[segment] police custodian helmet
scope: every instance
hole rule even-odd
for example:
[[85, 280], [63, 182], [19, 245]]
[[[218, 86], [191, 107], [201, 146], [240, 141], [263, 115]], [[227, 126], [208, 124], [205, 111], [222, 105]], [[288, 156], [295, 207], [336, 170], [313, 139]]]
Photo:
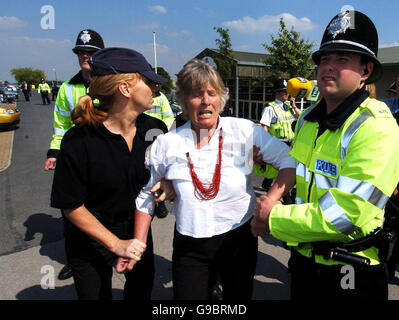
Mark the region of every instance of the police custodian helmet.
[[372, 21], [363, 13], [356, 11], [344, 11], [335, 16], [328, 25], [324, 33], [319, 50], [313, 53], [312, 60], [319, 66], [321, 55], [328, 52], [352, 52], [364, 56], [374, 63], [374, 68], [373, 72], [366, 81], [366, 83], [372, 83], [378, 80], [382, 74], [382, 68], [380, 63], [377, 59], [378, 45], [378, 33]]
[[278, 78], [274, 83], [273, 87], [273, 91], [275, 92], [284, 91], [287, 89], [287, 80], [282, 78]]
[[75, 46], [72, 50], [76, 55], [80, 51], [92, 51], [94, 52], [104, 48], [104, 43], [102, 38], [96, 31], [89, 29], [83, 29], [78, 35]]

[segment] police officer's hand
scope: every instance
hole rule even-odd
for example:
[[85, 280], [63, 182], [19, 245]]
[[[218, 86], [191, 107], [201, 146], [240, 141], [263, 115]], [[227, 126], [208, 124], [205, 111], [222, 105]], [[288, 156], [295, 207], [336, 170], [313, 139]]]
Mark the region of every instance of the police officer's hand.
[[258, 152], [260, 151], [260, 147], [259, 149], [258, 147], [254, 145], [253, 148], [253, 158], [254, 162], [260, 165], [264, 165], [266, 163], [263, 161], [263, 157], [262, 153]]
[[274, 201], [263, 194], [258, 200], [257, 200], [253, 218], [251, 222], [251, 231], [254, 236], [264, 236], [270, 233], [269, 224], [269, 216], [272, 208], [277, 204], [281, 204], [281, 201]]
[[56, 158], [48, 158], [45, 162], [44, 166], [44, 170], [48, 171], [51, 170], [55, 170], [56, 166]]
[[177, 196], [173, 187], [173, 183], [169, 180], [163, 179], [156, 183], [150, 191], [154, 194], [155, 194], [155, 199], [153, 200], [157, 203], [160, 202], [167, 200], [172, 200]]

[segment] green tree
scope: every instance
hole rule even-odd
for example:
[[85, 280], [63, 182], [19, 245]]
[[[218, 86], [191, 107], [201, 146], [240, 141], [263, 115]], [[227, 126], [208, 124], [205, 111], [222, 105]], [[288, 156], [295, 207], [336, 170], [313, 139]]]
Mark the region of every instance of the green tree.
[[45, 78], [45, 74], [44, 71], [40, 70], [34, 70], [31, 68], [26, 68], [28, 67], [24, 68], [15, 68], [10, 70], [10, 74], [12, 74], [17, 82], [20, 83], [23, 81], [26, 81], [31, 84], [37, 86], [42, 78]]
[[314, 65], [311, 60], [311, 52], [315, 42], [310, 42], [300, 37], [300, 33], [295, 31], [293, 26], [290, 31], [287, 28], [282, 17], [280, 20], [280, 28], [275, 38], [272, 34], [271, 37], [271, 45], [263, 44], [262, 45], [269, 53], [269, 57], [264, 62], [267, 66], [267, 70], [271, 75], [271, 81], [279, 77], [286, 77], [290, 78], [298, 76], [304, 77], [309, 79], [313, 76]]
[[232, 46], [229, 33], [229, 29], [224, 29], [220, 27], [218, 28], [214, 27], [214, 30], [219, 34], [220, 38], [215, 40], [217, 46], [220, 54], [213, 57], [214, 60], [217, 66], [217, 69], [220, 75], [225, 82], [228, 79], [232, 78], [234, 72], [235, 62], [234, 60]]
[[173, 82], [168, 72], [162, 67], [157, 67], [157, 73], [163, 77], [167, 80], [167, 82], [161, 85], [159, 85], [159, 90], [165, 94], [169, 96], [173, 88]]

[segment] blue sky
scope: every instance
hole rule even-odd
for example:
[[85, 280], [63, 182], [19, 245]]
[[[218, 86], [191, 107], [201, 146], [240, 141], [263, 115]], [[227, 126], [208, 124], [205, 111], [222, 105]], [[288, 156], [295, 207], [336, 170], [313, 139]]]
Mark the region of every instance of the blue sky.
[[[44, 70], [48, 78], [54, 79], [56, 73], [58, 79], [64, 80], [74, 75], [79, 69], [76, 56], [71, 51], [79, 31], [86, 28], [94, 29], [102, 35], [106, 46], [128, 47], [143, 53], [150, 63], [154, 65], [153, 32], [156, 31], [157, 54], [158, 66], [164, 67], [172, 76], [178, 72], [185, 63], [207, 47], [215, 48], [215, 40], [218, 36], [213, 27], [220, 27], [228, 28], [234, 50], [266, 53], [261, 43], [270, 43], [270, 34], [275, 34], [278, 29], [280, 16], [284, 17], [287, 25], [300, 32], [302, 37], [315, 43], [314, 50], [318, 48], [324, 29], [333, 16], [339, 12], [343, 6], [349, 5], [366, 14], [373, 20], [379, 33], [379, 46], [383, 47], [399, 45], [397, 26], [399, 7], [399, 1], [351, 0], [344, 1], [244, 0], [204, 0], [200, 1], [162, 0], [151, 1], [143, 0], [114, 0], [110, 1], [74, 0], [47, 0], [43, 1], [31, 0], [0, 0], [0, 80], [14, 81], [8, 70], [17, 67], [30, 67]], [[54, 8], [54, 29], [44, 30], [40, 24], [45, 15], [40, 9], [47, 4]]]

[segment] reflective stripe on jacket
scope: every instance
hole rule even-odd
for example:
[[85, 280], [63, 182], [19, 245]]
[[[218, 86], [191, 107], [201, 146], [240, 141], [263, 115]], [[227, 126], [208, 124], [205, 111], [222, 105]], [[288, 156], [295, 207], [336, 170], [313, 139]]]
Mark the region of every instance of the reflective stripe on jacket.
[[[296, 177], [297, 196], [296, 205], [286, 206], [277, 205], [272, 210], [269, 219], [271, 234], [291, 246], [296, 246], [300, 243], [308, 243], [302, 247], [295, 249], [308, 258], [312, 256], [310, 242], [329, 240], [333, 241], [346, 242], [366, 236], [383, 224], [385, 204], [395, 188], [399, 179], [399, 129], [395, 120], [385, 104], [374, 99], [367, 98], [336, 131], [327, 130], [317, 138], [318, 130], [318, 122], [304, 121], [304, 117], [316, 106], [311, 107], [303, 113], [298, 121], [294, 143], [291, 154], [297, 162]], [[379, 264], [378, 248], [372, 247], [356, 254], [370, 258], [372, 264]], [[326, 260], [321, 256], [315, 255], [316, 262], [329, 265], [340, 263], [333, 260]]]

